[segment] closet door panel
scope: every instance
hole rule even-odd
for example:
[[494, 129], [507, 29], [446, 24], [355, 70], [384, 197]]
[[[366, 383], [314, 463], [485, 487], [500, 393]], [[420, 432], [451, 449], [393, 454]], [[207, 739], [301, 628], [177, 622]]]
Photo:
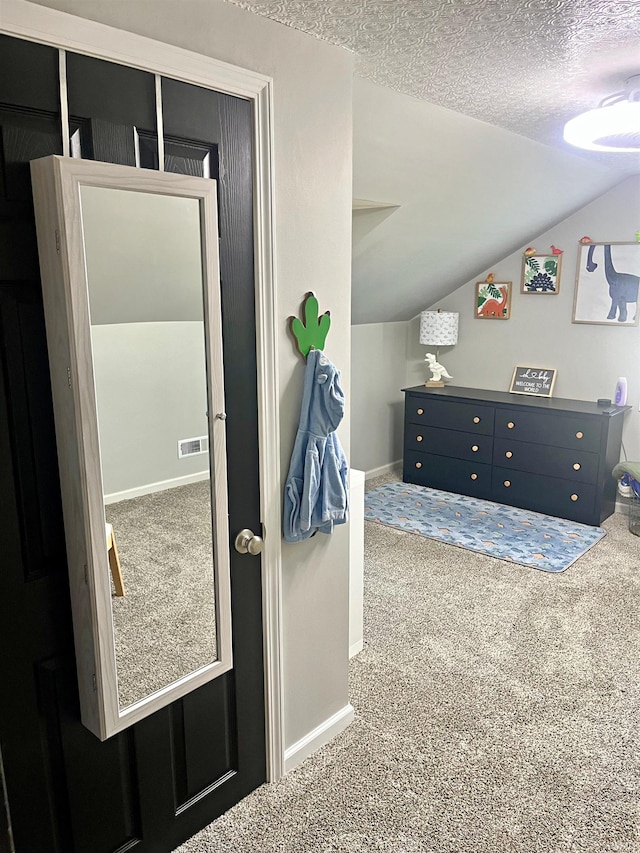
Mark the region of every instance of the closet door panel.
[[[0, 50], [0, 130], [2, 141], [0, 180], [0, 576], [4, 587], [0, 602], [0, 744], [16, 851], [23, 853], [107, 853], [126, 849], [146, 853], [168, 853], [263, 781], [266, 774], [260, 559], [232, 554], [232, 598], [234, 633], [234, 672], [101, 743], [80, 722], [55, 436], [28, 161], [62, 151], [58, 77], [59, 55], [55, 48], [2, 37]], [[164, 79], [166, 170], [219, 179], [221, 293], [228, 422], [229, 528], [234, 533], [246, 526], [260, 531], [253, 249], [253, 131], [251, 102]], [[158, 168], [154, 74], [67, 52], [71, 142], [73, 156]]]
[[[79, 712], [75, 695], [75, 663], [72, 657], [51, 659], [39, 665], [37, 675], [41, 709], [44, 722], [45, 744], [52, 790], [57, 798], [52, 812], [56, 833], [63, 851], [116, 850], [126, 846], [134, 851], [140, 842], [140, 819], [138, 806], [134, 740], [132, 732], [121, 733], [103, 744], [77, 722]], [[105, 802], [111, 807], [105, 810]]]
[[150, 73], [70, 52], [67, 56], [67, 82], [72, 156], [126, 165], [157, 168], [157, 126], [155, 106], [155, 77]]

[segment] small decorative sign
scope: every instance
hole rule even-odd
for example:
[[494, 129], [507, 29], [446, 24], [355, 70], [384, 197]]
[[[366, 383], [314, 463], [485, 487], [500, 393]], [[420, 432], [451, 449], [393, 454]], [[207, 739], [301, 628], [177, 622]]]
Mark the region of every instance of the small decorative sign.
[[513, 373], [511, 383], [509, 390], [512, 393], [546, 397], [551, 397], [552, 395], [557, 373], [557, 369], [534, 367], [520, 366], [516, 366]]

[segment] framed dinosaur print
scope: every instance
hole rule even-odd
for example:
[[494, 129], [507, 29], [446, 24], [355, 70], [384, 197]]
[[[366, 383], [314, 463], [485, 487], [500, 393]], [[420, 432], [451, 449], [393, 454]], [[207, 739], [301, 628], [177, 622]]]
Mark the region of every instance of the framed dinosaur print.
[[584, 240], [579, 246], [572, 322], [616, 326], [637, 326], [639, 321], [638, 304], [638, 295], [640, 280], [640, 243], [598, 243]]
[[482, 281], [476, 283], [475, 317], [479, 319], [491, 319], [504, 320], [509, 319], [511, 308], [511, 298], [512, 282], [505, 282]]
[[523, 260], [521, 292], [528, 294], [533, 293], [551, 295], [559, 293], [560, 277], [562, 253], [545, 255], [539, 254], [529, 254], [525, 252]]

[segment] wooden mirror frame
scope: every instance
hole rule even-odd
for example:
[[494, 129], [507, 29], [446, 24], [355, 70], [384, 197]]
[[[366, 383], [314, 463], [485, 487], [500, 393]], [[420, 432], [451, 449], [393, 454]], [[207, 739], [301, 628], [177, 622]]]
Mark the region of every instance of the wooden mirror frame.
[[197, 199], [200, 205], [207, 390], [210, 413], [224, 412], [223, 361], [219, 273], [216, 181], [88, 160], [52, 156], [31, 162], [31, 168], [61, 484], [82, 723], [103, 741], [232, 668], [229, 537], [227, 504], [225, 418], [208, 417], [211, 474], [217, 659], [169, 684], [128, 707], [119, 708], [109, 566], [105, 537], [104, 501], [99, 444], [80, 195], [82, 184]]

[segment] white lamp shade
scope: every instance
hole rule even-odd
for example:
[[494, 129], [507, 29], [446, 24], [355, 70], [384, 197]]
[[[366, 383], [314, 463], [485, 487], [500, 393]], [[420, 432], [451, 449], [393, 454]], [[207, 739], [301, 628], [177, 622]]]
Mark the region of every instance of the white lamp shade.
[[422, 311], [420, 317], [420, 344], [436, 346], [451, 346], [456, 344], [458, 339], [458, 324], [459, 314], [455, 312]]

